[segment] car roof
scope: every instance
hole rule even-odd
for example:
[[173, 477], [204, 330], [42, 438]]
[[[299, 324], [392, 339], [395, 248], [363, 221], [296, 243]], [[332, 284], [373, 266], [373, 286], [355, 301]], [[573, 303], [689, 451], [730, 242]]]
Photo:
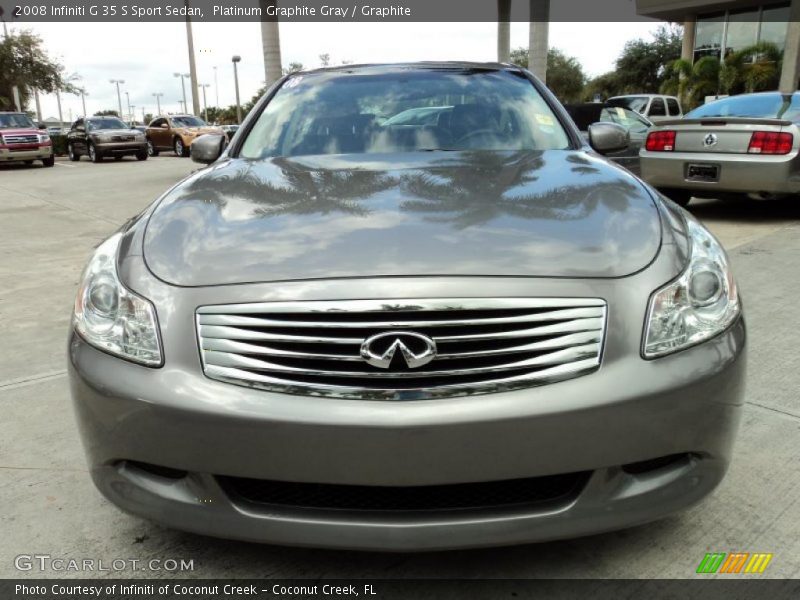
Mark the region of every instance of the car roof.
[[329, 72], [387, 72], [416, 69], [423, 70], [465, 69], [494, 71], [498, 70], [521, 71], [521, 67], [509, 63], [489, 62], [455, 61], [420, 61], [418, 62], [384, 63], [370, 63], [339, 65], [298, 71], [291, 74], [307, 74]]

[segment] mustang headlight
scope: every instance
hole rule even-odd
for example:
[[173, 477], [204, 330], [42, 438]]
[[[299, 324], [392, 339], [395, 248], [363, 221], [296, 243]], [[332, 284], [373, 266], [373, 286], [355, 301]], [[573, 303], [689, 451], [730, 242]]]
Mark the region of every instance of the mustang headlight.
[[109, 353], [149, 366], [159, 366], [162, 361], [158, 330], [154, 306], [147, 300], [125, 288], [118, 278], [116, 267], [117, 250], [122, 236], [118, 233], [101, 244], [90, 260], [83, 274], [75, 302], [72, 325], [87, 342]]
[[687, 216], [687, 225], [691, 243], [691, 257], [688, 267], [678, 278], [653, 293], [650, 299], [643, 351], [645, 358], [653, 358], [675, 352], [697, 344], [714, 336], [729, 327], [740, 313], [740, 303], [736, 284], [732, 275], [725, 252], [717, 240], [693, 218]]

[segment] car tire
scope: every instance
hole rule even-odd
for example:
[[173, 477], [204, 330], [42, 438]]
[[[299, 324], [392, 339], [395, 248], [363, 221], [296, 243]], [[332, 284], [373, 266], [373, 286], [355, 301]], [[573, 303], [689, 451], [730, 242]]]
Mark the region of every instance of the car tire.
[[90, 143], [88, 146], [88, 152], [90, 160], [95, 163], [100, 163], [103, 159], [102, 155], [96, 148], [94, 144]]
[[44, 167], [53, 167], [55, 163], [55, 156], [51, 156], [48, 158], [42, 159], [42, 163]]
[[665, 188], [657, 190], [671, 200], [680, 206], [685, 207], [689, 204], [692, 198], [690, 190], [669, 188]]
[[152, 142], [152, 140], [148, 139], [147, 140], [147, 154], [152, 157], [155, 157], [159, 155], [159, 151]]
[[175, 154], [180, 157], [185, 157], [189, 156], [189, 148], [186, 147], [180, 137], [176, 137], [173, 146]]
[[79, 161], [80, 159], [80, 154], [76, 153], [74, 147], [71, 143], [67, 145], [68, 157], [70, 161], [75, 162]]
[[146, 151], [141, 151], [136, 153], [136, 159], [139, 161], [143, 161], [147, 160], [149, 155], [149, 151], [145, 150]]

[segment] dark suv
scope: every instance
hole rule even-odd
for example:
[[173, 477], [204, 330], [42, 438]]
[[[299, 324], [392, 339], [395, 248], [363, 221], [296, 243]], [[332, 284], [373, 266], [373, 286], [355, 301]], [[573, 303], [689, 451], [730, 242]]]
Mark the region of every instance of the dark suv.
[[92, 162], [101, 162], [105, 156], [113, 156], [116, 160], [120, 160], [126, 155], [135, 155], [138, 160], [146, 160], [148, 157], [146, 140], [143, 133], [130, 127], [117, 117], [110, 116], [80, 118], [74, 122], [67, 136], [67, 151], [71, 161], [78, 161], [82, 155], [88, 155]]

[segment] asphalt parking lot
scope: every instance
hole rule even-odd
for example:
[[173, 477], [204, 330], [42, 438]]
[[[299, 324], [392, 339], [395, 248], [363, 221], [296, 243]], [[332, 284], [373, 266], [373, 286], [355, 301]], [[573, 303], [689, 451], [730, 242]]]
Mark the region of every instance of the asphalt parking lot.
[[[65, 371], [66, 340], [73, 296], [81, 270], [92, 248], [176, 181], [198, 167], [195, 163], [166, 154], [140, 164], [133, 158], [98, 165], [58, 159], [54, 168], [0, 166], [0, 495], [0, 577], [65, 577], [82, 573], [16, 571], [13, 557], [22, 554], [43, 554], [70, 559], [194, 559], [194, 571], [182, 575], [194, 577], [375, 578], [438, 577], [533, 578], [690, 578], [706, 552], [769, 552], [775, 555], [763, 577], [800, 577], [800, 346], [797, 342], [797, 300], [800, 296], [800, 199], [768, 202], [694, 201], [689, 208], [717, 234], [730, 253], [743, 296], [750, 337], [747, 403], [732, 467], [723, 484], [702, 505], [662, 521], [619, 532], [568, 541], [499, 549], [411, 555], [356, 553], [284, 548], [219, 540], [169, 530], [123, 513], [104, 500], [91, 484], [74, 422]], [[149, 570], [96, 575], [101, 576], [159, 576]]]

